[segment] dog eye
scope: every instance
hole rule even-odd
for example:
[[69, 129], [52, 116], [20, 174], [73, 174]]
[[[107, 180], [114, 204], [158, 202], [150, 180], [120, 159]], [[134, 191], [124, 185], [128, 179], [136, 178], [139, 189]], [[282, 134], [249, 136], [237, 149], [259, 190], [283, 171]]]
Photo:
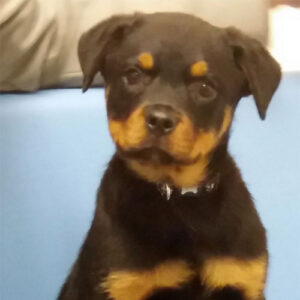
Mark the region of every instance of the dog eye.
[[217, 89], [215, 88], [215, 84], [209, 81], [209, 80], [204, 79], [198, 80], [200, 79], [196, 80], [195, 80], [189, 84], [188, 89], [191, 98], [195, 103], [200, 104], [206, 104], [212, 102], [217, 96]]
[[216, 96], [216, 92], [215, 90], [210, 84], [205, 82], [201, 82], [199, 85], [198, 90], [198, 92], [200, 96], [209, 100], [214, 98]]
[[138, 84], [142, 77], [142, 76], [141, 72], [139, 70], [132, 68], [125, 72], [124, 76], [123, 76], [127, 84], [132, 85]]

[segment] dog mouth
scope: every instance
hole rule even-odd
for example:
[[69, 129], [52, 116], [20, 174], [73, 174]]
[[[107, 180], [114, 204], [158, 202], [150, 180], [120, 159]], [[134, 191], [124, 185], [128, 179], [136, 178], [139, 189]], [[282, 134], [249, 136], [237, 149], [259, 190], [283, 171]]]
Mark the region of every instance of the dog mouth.
[[154, 164], [167, 165], [188, 165], [194, 163], [196, 159], [191, 160], [179, 158], [174, 156], [158, 146], [147, 146], [149, 147], [137, 148], [133, 148], [128, 150], [124, 150], [120, 148], [118, 150], [119, 152], [124, 158], [136, 160], [142, 162], [150, 162]]

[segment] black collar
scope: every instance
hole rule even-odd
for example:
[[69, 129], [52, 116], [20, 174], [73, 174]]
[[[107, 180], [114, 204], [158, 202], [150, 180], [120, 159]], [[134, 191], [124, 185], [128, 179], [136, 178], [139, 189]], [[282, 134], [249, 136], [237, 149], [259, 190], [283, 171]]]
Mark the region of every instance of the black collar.
[[220, 181], [220, 177], [219, 174], [218, 174], [213, 177], [207, 180], [202, 184], [198, 186], [186, 188], [178, 188], [173, 186], [166, 183], [162, 184], [158, 184], [157, 187], [163, 198], [167, 200], [170, 200], [174, 192], [177, 192], [181, 197], [190, 196], [198, 196], [207, 193], [211, 193], [216, 190], [218, 186]]

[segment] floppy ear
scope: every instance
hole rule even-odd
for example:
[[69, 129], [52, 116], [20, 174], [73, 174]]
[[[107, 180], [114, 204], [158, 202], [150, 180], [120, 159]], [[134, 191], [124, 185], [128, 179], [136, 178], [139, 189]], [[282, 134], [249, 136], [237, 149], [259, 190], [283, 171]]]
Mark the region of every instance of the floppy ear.
[[103, 62], [109, 46], [116, 46], [122, 39], [125, 33], [126, 32], [135, 25], [139, 23], [140, 18], [138, 18], [141, 14], [134, 14], [132, 15], [126, 15], [114, 16], [106, 20], [99, 23], [83, 34], [79, 39], [78, 50], [79, 61], [83, 72], [83, 93], [87, 90], [91, 84], [95, 76], [98, 71], [103, 72]]
[[279, 84], [281, 76], [281, 70], [279, 64], [272, 57], [260, 42], [242, 33], [238, 30], [234, 28], [227, 28], [226, 31], [229, 44], [232, 48], [235, 61], [237, 65], [242, 71], [244, 73], [247, 83], [247, 89], [246, 94], [253, 94], [257, 108], [261, 119], [265, 119], [267, 108], [275, 91]]

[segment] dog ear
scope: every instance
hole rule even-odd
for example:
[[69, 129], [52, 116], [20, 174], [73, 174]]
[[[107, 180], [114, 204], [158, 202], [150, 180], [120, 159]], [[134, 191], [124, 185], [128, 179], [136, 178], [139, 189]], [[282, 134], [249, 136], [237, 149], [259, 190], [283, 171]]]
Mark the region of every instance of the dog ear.
[[98, 71], [103, 72], [103, 62], [109, 46], [113, 46], [120, 42], [127, 31], [140, 21], [140, 17], [139, 19], [140, 14], [134, 14], [132, 15], [126, 15], [114, 16], [99, 23], [86, 32], [80, 37], [78, 45], [78, 54], [79, 60], [83, 74], [83, 85], [82, 89], [84, 93], [89, 87]]
[[232, 48], [235, 61], [238, 67], [241, 69], [245, 76], [247, 84], [246, 95], [253, 94], [259, 114], [262, 120], [265, 119], [267, 109], [273, 95], [279, 84], [281, 76], [281, 70], [279, 64], [272, 57], [260, 42], [242, 33], [238, 30], [234, 28], [227, 28], [226, 31], [229, 44]]

